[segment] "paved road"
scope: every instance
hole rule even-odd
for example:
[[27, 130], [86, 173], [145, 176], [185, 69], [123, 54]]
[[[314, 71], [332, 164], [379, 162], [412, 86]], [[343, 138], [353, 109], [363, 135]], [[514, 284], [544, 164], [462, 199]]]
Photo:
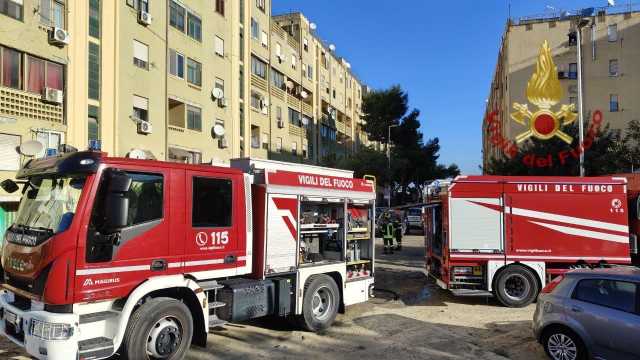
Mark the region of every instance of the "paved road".
[[[422, 236], [410, 236], [405, 239], [405, 247], [402, 252], [391, 255], [381, 255], [377, 262], [376, 283], [377, 297], [369, 302], [349, 307], [345, 315], [339, 315], [335, 325], [326, 332], [315, 334], [295, 330], [287, 323], [262, 320], [244, 324], [232, 324], [210, 334], [206, 349], [193, 348], [187, 358], [191, 360], [218, 359], [261, 359], [265, 358], [288, 359], [310, 358], [351, 359], [357, 358], [394, 359], [478, 359], [489, 360], [508, 359], [541, 360], [546, 358], [542, 350], [531, 336], [531, 322], [533, 306], [522, 309], [509, 309], [502, 307], [487, 299], [454, 298], [447, 292], [441, 290], [426, 278], [422, 272], [424, 252]], [[0, 359], [24, 359], [14, 346], [2, 339], [0, 343]]]

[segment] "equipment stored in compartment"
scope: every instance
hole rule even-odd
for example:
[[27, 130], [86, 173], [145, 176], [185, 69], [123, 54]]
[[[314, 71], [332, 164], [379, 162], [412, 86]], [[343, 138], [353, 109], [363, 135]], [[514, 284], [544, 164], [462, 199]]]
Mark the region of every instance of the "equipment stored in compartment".
[[226, 304], [226, 306], [218, 310], [218, 316], [222, 319], [231, 322], [237, 322], [270, 315], [286, 316], [290, 313], [291, 305], [291, 280], [284, 278], [275, 278], [268, 280], [234, 279], [220, 282], [225, 287], [219, 290], [218, 300]]

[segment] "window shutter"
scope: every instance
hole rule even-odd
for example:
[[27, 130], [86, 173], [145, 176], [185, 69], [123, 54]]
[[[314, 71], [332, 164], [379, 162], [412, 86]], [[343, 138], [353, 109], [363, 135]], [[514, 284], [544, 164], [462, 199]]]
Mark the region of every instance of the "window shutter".
[[20, 156], [16, 149], [20, 144], [20, 136], [5, 134], [0, 134], [0, 170], [7, 171], [17, 171], [20, 166]]
[[224, 56], [224, 40], [221, 38], [217, 36], [215, 38], [215, 51], [217, 55]]
[[262, 37], [261, 41], [263, 46], [268, 46], [268, 35], [267, 33], [263, 31], [261, 37], [262, 35]]
[[145, 62], [148, 62], [148, 46], [136, 40], [133, 40], [133, 48], [134, 58], [136, 58]]
[[133, 107], [138, 108], [144, 110], [148, 110], [148, 99], [146, 98], [135, 95], [133, 97]]

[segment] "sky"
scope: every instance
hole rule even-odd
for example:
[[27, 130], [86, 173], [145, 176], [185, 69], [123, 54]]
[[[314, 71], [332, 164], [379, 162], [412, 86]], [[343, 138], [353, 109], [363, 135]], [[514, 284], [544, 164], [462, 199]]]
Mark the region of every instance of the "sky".
[[[510, 12], [512, 18], [546, 13], [549, 6], [559, 10], [573, 10], [581, 8], [607, 6], [607, 0], [458, 0], [454, 2], [426, 0], [273, 0], [273, 14], [301, 11], [317, 26], [317, 33], [325, 41], [335, 44], [337, 53], [352, 64], [352, 69], [363, 82], [375, 89], [385, 88], [398, 83], [409, 95], [410, 107], [421, 110], [421, 130], [426, 138], [439, 137], [441, 146], [440, 161], [445, 164], [456, 163], [464, 174], [479, 174], [482, 161], [481, 145], [483, 116], [503, 31]], [[629, 2], [618, 0], [617, 6]]]

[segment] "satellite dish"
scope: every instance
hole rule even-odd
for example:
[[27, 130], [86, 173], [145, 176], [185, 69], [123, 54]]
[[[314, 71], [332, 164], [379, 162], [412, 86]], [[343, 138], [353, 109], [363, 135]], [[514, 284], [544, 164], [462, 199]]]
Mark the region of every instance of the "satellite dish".
[[308, 93], [304, 90], [302, 90], [300, 94], [303, 99], [306, 99], [308, 97]]
[[330, 43], [329, 48], [332, 52], [335, 52], [336, 48], [337, 47], [333, 44], [331, 44]]
[[221, 137], [225, 135], [225, 130], [224, 126], [220, 124], [216, 124], [212, 129], [212, 133], [214, 136], [215, 137]]
[[214, 88], [212, 91], [212, 95], [214, 99], [221, 99], [223, 96], [224, 98], [224, 93], [222, 89], [218, 88]]
[[133, 149], [128, 153], [128, 157], [134, 159], [146, 159], [146, 152], [140, 149]]
[[19, 149], [21, 154], [27, 156], [35, 156], [43, 151], [44, 147], [44, 145], [40, 142], [36, 140], [31, 140], [25, 142], [20, 145]]
[[309, 26], [311, 30], [315, 30], [317, 29], [317, 25], [316, 24], [312, 22]]
[[309, 119], [307, 117], [303, 117], [301, 121], [304, 126], [307, 126], [309, 123]]

